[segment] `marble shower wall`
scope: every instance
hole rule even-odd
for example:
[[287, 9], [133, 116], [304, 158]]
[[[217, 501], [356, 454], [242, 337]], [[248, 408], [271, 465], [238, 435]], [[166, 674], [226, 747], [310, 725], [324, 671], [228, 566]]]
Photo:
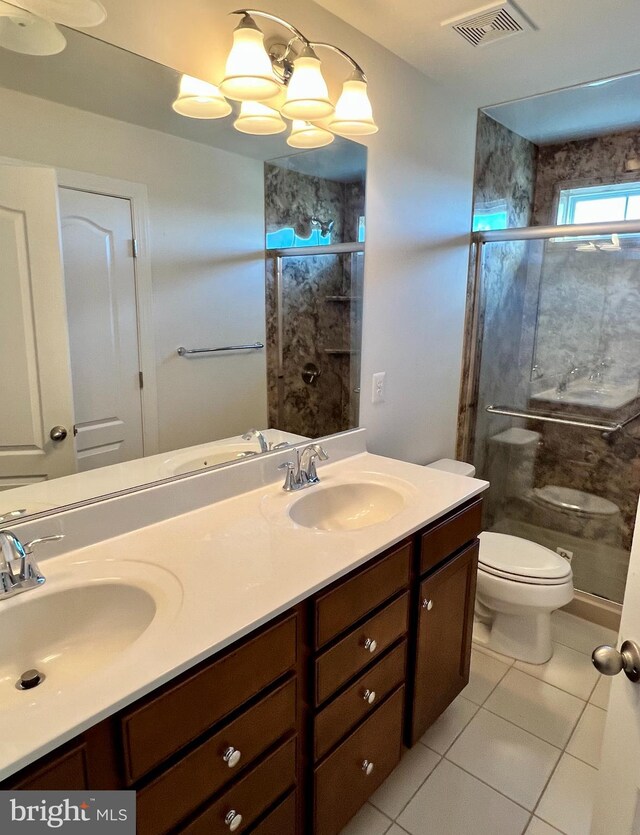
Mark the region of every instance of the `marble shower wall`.
[[[358, 386], [360, 364], [362, 275], [361, 264], [354, 261], [358, 256], [345, 255], [291, 256], [282, 260], [282, 376], [278, 377], [278, 304], [275, 259], [268, 259], [266, 275], [267, 329], [267, 369], [269, 425], [298, 434], [315, 437], [342, 431], [358, 424], [358, 395], [352, 390]], [[265, 168], [265, 212], [267, 233], [292, 226], [300, 237], [309, 237], [312, 217], [334, 221], [331, 239], [332, 243], [357, 241], [359, 217], [364, 215], [364, 182], [343, 183], [306, 175], [266, 163]], [[320, 371], [320, 375], [311, 385], [302, 379], [302, 370], [307, 363], [313, 363]]]
[[[480, 325], [482, 335], [473, 462], [481, 475], [487, 471], [487, 438], [510, 426], [510, 419], [488, 414], [484, 408], [492, 403], [516, 406], [522, 402], [523, 377], [528, 379], [531, 362], [531, 350], [522, 351], [523, 347], [532, 347], [532, 342], [521, 339], [529, 268], [528, 245], [520, 242], [485, 245], [483, 259]], [[537, 147], [480, 112], [479, 117], [476, 156], [474, 203], [474, 216], [484, 210], [501, 207], [507, 211], [508, 227], [525, 227], [530, 225], [533, 207]]]

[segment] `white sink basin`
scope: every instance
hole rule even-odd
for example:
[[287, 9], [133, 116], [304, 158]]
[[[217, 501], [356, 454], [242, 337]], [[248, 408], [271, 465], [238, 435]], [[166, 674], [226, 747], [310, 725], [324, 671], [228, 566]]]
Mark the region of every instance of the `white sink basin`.
[[[182, 603], [181, 585], [173, 575], [156, 567], [127, 562], [77, 565], [57, 576], [54, 569], [50, 574], [45, 560], [40, 566], [47, 578], [46, 584], [0, 603], [0, 704], [3, 708], [16, 706], [53, 692], [59, 693], [86, 682], [124, 656], [129, 648], [146, 634], [167, 628]], [[21, 690], [16, 686], [22, 674], [34, 668], [43, 676], [41, 684], [31, 690]]]
[[289, 509], [289, 515], [296, 524], [304, 527], [328, 531], [341, 531], [361, 529], [387, 521], [402, 511], [405, 506], [405, 499], [401, 493], [388, 486], [367, 482], [355, 482], [336, 485], [324, 488], [308, 488], [309, 492], [293, 503]]
[[219, 447], [213, 447], [209, 450], [200, 452], [197, 456], [190, 455], [190, 457], [178, 456], [165, 462], [165, 467], [168, 475], [181, 475], [236, 460], [241, 460], [249, 456], [251, 457], [259, 452], [256, 448], [247, 445], [231, 445]]

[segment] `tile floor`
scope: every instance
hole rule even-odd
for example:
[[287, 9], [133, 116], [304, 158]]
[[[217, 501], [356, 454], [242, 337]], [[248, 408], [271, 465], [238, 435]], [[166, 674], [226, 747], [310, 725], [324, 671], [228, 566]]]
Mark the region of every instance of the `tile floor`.
[[608, 697], [609, 680], [599, 676], [590, 662], [590, 651], [600, 643], [615, 643], [615, 633], [558, 611], [553, 616], [554, 657], [541, 667], [521, 663], [474, 644], [469, 685], [419, 742], [405, 754], [399, 766], [352, 821], [341, 835], [563, 835], [589, 835], [592, 788], [596, 776]]

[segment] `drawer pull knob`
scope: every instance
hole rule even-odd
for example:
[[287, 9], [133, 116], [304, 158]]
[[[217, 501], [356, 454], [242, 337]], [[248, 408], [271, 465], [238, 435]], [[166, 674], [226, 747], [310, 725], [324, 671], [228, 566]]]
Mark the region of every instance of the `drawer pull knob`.
[[363, 698], [369, 705], [373, 705], [376, 699], [376, 692], [372, 690], [366, 689], [365, 694], [364, 692]]
[[375, 639], [367, 638], [364, 643], [364, 647], [368, 652], [372, 654], [376, 651], [377, 647], [377, 643]]
[[427, 599], [425, 598], [422, 603], [422, 608], [430, 612], [433, 608], [433, 602], [431, 599]]
[[233, 768], [237, 766], [240, 761], [242, 755], [240, 751], [236, 749], [231, 745], [224, 753], [223, 758], [224, 762], [228, 765], [229, 768]]
[[366, 776], [370, 776], [374, 770], [374, 766], [373, 762], [372, 762], [367, 759], [365, 759], [362, 764], [362, 770]]
[[230, 831], [235, 832], [239, 828], [242, 823], [243, 818], [241, 814], [238, 813], [234, 810], [230, 810], [227, 814], [225, 818], [225, 824], [229, 827]]

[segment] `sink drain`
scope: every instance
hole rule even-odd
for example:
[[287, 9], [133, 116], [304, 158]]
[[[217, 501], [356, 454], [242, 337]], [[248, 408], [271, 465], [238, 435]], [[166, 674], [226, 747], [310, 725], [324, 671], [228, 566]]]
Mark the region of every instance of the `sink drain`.
[[25, 672], [21, 675], [19, 680], [16, 684], [16, 688], [23, 691], [32, 689], [36, 687], [44, 681], [45, 675], [34, 669], [32, 669]]

